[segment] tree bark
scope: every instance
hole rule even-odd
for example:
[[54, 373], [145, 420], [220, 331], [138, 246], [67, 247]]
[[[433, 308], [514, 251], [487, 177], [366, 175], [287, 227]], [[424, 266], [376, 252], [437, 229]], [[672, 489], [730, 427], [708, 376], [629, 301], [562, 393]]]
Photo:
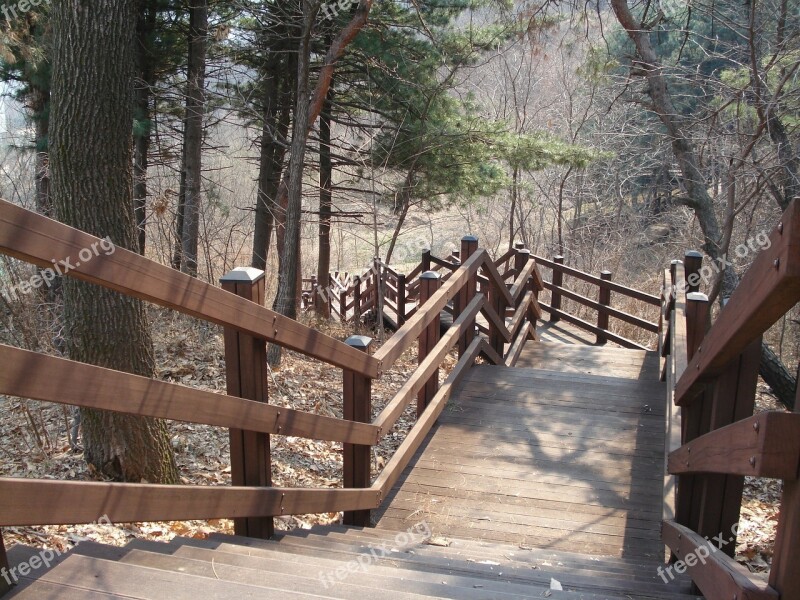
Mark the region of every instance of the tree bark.
[[155, 84], [154, 59], [152, 39], [156, 24], [156, 10], [151, 0], [140, 0], [136, 34], [137, 76], [135, 88], [135, 117], [139, 123], [139, 127], [134, 133], [134, 210], [136, 218], [138, 250], [144, 256], [146, 247], [147, 189], [147, 176], [151, 140], [150, 113], [150, 101], [152, 97], [152, 88]]
[[[331, 86], [320, 119], [320, 138], [319, 149], [320, 171], [320, 198], [318, 236], [319, 242], [317, 277], [320, 286], [327, 287], [330, 274], [331, 240], [330, 238], [332, 210], [332, 178], [333, 172], [331, 153], [331, 115], [333, 104], [334, 90]], [[317, 314], [322, 316], [326, 314], [325, 301], [317, 296], [314, 300]]]
[[[54, 0], [53, 5], [53, 92], [50, 149], [53, 201], [58, 220], [99, 237], [107, 236], [118, 246], [136, 251], [138, 245], [132, 200], [131, 147], [133, 112], [132, 86], [136, 0], [103, 0], [88, 4], [83, 0]], [[68, 277], [64, 282], [66, 350], [72, 360], [151, 377], [154, 372], [154, 358], [148, 321], [142, 302]], [[85, 457], [89, 465], [104, 476], [115, 480], [176, 483], [179, 479], [165, 424], [158, 420], [95, 410], [82, 410]]]
[[205, 81], [206, 43], [208, 32], [208, 0], [192, 0], [189, 10], [189, 45], [187, 87], [184, 135], [183, 171], [185, 175], [185, 197], [183, 203], [182, 256], [181, 271], [196, 277], [198, 265], [199, 226], [202, 184], [202, 158], [203, 124], [205, 108]]

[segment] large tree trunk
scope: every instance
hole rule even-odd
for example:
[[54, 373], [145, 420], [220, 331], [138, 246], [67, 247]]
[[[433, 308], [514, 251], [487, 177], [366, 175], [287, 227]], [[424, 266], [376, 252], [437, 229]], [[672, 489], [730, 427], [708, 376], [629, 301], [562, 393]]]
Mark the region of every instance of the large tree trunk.
[[152, 88], [155, 83], [153, 45], [152, 37], [156, 27], [156, 10], [151, 0], [140, 0], [137, 24], [136, 46], [137, 52], [137, 78], [135, 88], [135, 116], [138, 126], [134, 132], [134, 190], [133, 194], [139, 252], [144, 256], [146, 247], [147, 189], [147, 176], [151, 138], [150, 101], [152, 97]]
[[[133, 250], [138, 247], [132, 201], [132, 70], [134, 59], [135, 0], [102, 0], [87, 5], [84, 0], [54, 0], [53, 92], [50, 147], [53, 202], [58, 219], [65, 223], [100, 237], [108, 236], [118, 246]], [[67, 353], [75, 360], [150, 377], [154, 372], [154, 358], [147, 316], [142, 302], [66, 277], [64, 291]], [[94, 410], [83, 410], [83, 434], [86, 461], [99, 473], [114, 480], [177, 483], [178, 476], [165, 423], [157, 420]]]
[[186, 105], [184, 132], [184, 160], [183, 171], [185, 175], [185, 197], [183, 203], [182, 253], [181, 270], [193, 276], [197, 276], [200, 213], [202, 184], [202, 150], [205, 97], [204, 90], [205, 82], [206, 44], [208, 30], [208, 0], [192, 0], [189, 10], [190, 23]]
[[265, 270], [275, 222], [276, 200], [281, 179], [286, 151], [285, 141], [288, 131], [292, 97], [287, 70], [291, 62], [277, 52], [270, 52], [271, 61], [265, 74], [263, 120], [257, 198], [255, 216], [253, 251], [251, 264], [254, 268]]

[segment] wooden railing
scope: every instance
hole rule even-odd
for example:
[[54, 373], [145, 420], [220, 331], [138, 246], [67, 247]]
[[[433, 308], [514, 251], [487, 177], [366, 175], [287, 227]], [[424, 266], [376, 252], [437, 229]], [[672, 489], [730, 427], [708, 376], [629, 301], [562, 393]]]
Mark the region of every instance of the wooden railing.
[[[800, 414], [779, 412], [753, 414], [763, 333], [800, 300], [800, 200], [793, 201], [770, 238], [771, 246], [761, 251], [708, 332], [709, 311], [708, 298], [697, 290], [702, 257], [699, 253], [687, 253], [684, 262], [675, 261], [664, 276], [659, 346], [666, 359], [664, 376], [668, 383], [667, 466], [662, 536], [677, 562], [672, 566], [678, 573], [686, 569], [700, 591], [710, 599], [800, 598]], [[745, 476], [783, 479], [783, 491], [774, 552], [768, 584], [761, 582], [733, 560]]]
[[[645, 313], [650, 310], [656, 315], [656, 307], [660, 306], [660, 299], [656, 296], [613, 282], [611, 271], [602, 271], [599, 277], [565, 265], [563, 256], [556, 256], [551, 260], [535, 256], [536, 262], [551, 271], [550, 281], [545, 282], [545, 288], [551, 292], [551, 301], [549, 305], [542, 302], [542, 308], [550, 314], [550, 320], [555, 323], [562, 319], [588, 332], [596, 334], [596, 344], [605, 344], [608, 340], [627, 348], [651, 350], [653, 349], [614, 333], [609, 330], [610, 317], [634, 326], [652, 336], [655, 347], [658, 324], [612, 306], [612, 292], [644, 305], [640, 312]], [[596, 323], [591, 323], [562, 309], [562, 298], [566, 298], [598, 312]], [[596, 300], [573, 291], [564, 285], [564, 277], [570, 277], [590, 284], [597, 287]]]
[[[345, 523], [368, 524], [370, 510], [379, 506], [434, 424], [455, 387], [480, 354], [493, 364], [513, 364], [526, 340], [535, 336], [535, 321], [542, 316], [535, 296], [544, 287], [536, 263], [522, 249], [514, 255], [519, 273], [508, 287], [485, 250], [479, 249], [475, 238], [465, 238], [462, 248], [463, 263], [443, 277], [433, 270], [419, 274], [419, 308], [373, 356], [371, 339], [356, 335], [344, 343], [264, 308], [264, 272], [238, 268], [222, 279], [222, 290], [123, 249], [80, 264], [80, 251], [100, 242], [97, 238], [0, 200], [0, 252], [46, 268], [54, 256], [70, 260], [76, 267], [67, 275], [224, 326], [228, 396], [221, 395], [0, 345], [0, 394], [138, 415], [206, 424], [230, 428], [233, 487], [208, 487], [0, 478], [0, 526], [91, 523], [104, 514], [113, 522], [161, 521], [234, 518], [236, 533], [261, 537], [273, 534], [273, 516], [345, 511]], [[265, 346], [268, 341], [343, 369], [343, 420], [267, 404]], [[272, 487], [268, 456], [272, 434], [343, 442], [343, 489]], [[381, 377], [414, 343], [419, 345], [419, 366], [377, 417], [372, 418], [371, 381]], [[416, 398], [419, 420], [374, 482], [370, 476], [371, 448], [387, 435], [402, 413]], [[440, 387], [437, 374], [446, 355], [457, 346], [460, 359]], [[453, 303], [454, 324], [441, 338], [438, 320], [443, 307]], [[476, 334], [476, 317], [481, 312], [489, 322], [489, 340]], [[0, 544], [0, 564], [6, 559]]]

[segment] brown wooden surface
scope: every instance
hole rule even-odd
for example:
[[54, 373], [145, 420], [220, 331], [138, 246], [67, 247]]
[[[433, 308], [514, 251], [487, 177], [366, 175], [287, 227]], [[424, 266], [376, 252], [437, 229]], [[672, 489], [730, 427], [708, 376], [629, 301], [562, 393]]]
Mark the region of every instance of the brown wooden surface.
[[551, 306], [541, 302], [540, 303], [541, 308], [550, 313], [552, 322], [552, 315], [556, 315], [560, 321], [562, 319], [584, 330], [596, 334], [603, 333], [608, 341], [611, 341], [629, 349], [649, 350], [649, 349], [633, 341], [608, 331], [602, 331], [594, 325], [563, 311], [555, 309]]
[[[688, 555], [695, 556], [694, 565], [688, 567], [688, 572], [703, 594], [711, 599], [764, 600], [779, 598], [777, 592], [769, 586], [752, 577], [745, 568], [720, 551], [714, 552], [710, 549], [708, 540], [675, 522], [665, 521], [662, 531], [664, 542], [671, 548], [677, 559], [684, 561]], [[705, 564], [698, 561], [698, 551], [701, 547], [708, 550], [709, 556], [704, 558]]]
[[[392, 492], [387, 506], [378, 513], [378, 527], [400, 530], [410, 522], [427, 521], [437, 535], [522, 544], [527, 546], [621, 556], [660, 556], [664, 553], [657, 530], [662, 515], [664, 387], [658, 380], [658, 358], [638, 351], [575, 347], [575, 352], [582, 352], [585, 368], [593, 353], [599, 363], [581, 373], [561, 373], [557, 365], [571, 362], [565, 355], [570, 345], [538, 343], [527, 345], [516, 368], [477, 366], [470, 370], [404, 476]], [[540, 366], [536, 369], [518, 367], [529, 353], [529, 362]], [[608, 350], [616, 350], [617, 365], [608, 358]], [[549, 346], [555, 354], [550, 360], [545, 356]]]
[[771, 246], [760, 252], [707, 335], [700, 351], [694, 356], [684, 376], [679, 379], [676, 390], [676, 402], [680, 405], [690, 403], [701, 390], [704, 381], [719, 374], [735, 357], [742, 353], [749, 343], [761, 334], [800, 300], [800, 199], [795, 199], [783, 215], [781, 225], [770, 236]]
[[[420, 335], [418, 341], [418, 364], [423, 364], [428, 355], [433, 351], [440, 338], [440, 313], [437, 312], [436, 316]], [[417, 419], [423, 414], [427, 406], [438, 390], [439, 378], [439, 361], [419, 391], [417, 398]], [[423, 310], [427, 310], [425, 305], [441, 286], [441, 280], [439, 276], [433, 273], [428, 272], [421, 275], [420, 306]]]
[[444, 307], [467, 282], [470, 278], [474, 276], [487, 260], [485, 251], [479, 251], [474, 254], [454, 273], [452, 278], [432, 296], [423, 309], [418, 310], [414, 315], [407, 320], [406, 324], [381, 347], [375, 354], [374, 358], [379, 361], [381, 371], [385, 371], [391, 368], [398, 358], [416, 341], [423, 331], [434, 319], [438, 318], [441, 311]]
[[389, 401], [373, 423], [378, 429], [382, 436], [389, 434], [397, 420], [403, 413], [413, 398], [421, 389], [434, 371], [463, 334], [464, 330], [470, 326], [485, 301], [484, 295], [477, 295], [470, 303], [431, 351], [426, 358], [411, 375], [406, 383], [402, 386], [393, 399]]
[[691, 473], [714, 473], [796, 480], [800, 464], [800, 414], [790, 414], [775, 412], [762, 413], [708, 433], [683, 446], [671, 454], [669, 460], [669, 472], [674, 474]]
[[[0, 569], [3, 573], [7, 573], [10, 566], [3, 538], [2, 530], [0, 530]], [[11, 589], [11, 585], [4, 578], [0, 577], [0, 596], [6, 593]]]
[[[230, 328], [224, 330], [227, 392], [229, 396], [244, 398], [262, 404], [268, 403], [267, 364], [266, 341]], [[270, 439], [268, 434], [253, 430], [249, 428], [231, 428], [229, 434], [232, 485], [264, 488], [272, 486]], [[221, 281], [223, 289], [260, 306], [265, 302], [265, 279], [263, 273], [250, 269], [232, 273]], [[234, 528], [237, 535], [268, 539], [274, 535], [274, 523], [272, 517], [250, 517], [234, 519]]]
[[[349, 421], [368, 423], [372, 418], [372, 380], [354, 371], [343, 370], [343, 417]], [[372, 448], [368, 445], [360, 445], [344, 443], [343, 448], [343, 488], [368, 488], [371, 483], [371, 462]], [[370, 510], [360, 510], [358, 511], [345, 511], [343, 517], [343, 524], [363, 526], [368, 525], [370, 521]], [[372, 339], [359, 336], [354, 336], [347, 341], [367, 354], [371, 352]]]
[[57, 481], [32, 479], [0, 478], [0, 496], [4, 499], [0, 526], [14, 526], [96, 522], [99, 516], [107, 515], [113, 523], [152, 521], [205, 520], [209, 519], [318, 513], [375, 508], [379, 501], [377, 493], [371, 490], [277, 488], [262, 488], [183, 486]]
[[81, 250], [99, 245], [99, 239], [38, 214], [26, 210], [0, 199], [0, 252], [46, 268], [52, 267], [52, 258], [69, 259], [76, 268], [67, 274], [71, 277], [96, 284], [224, 326], [230, 327], [335, 365], [352, 369], [376, 377], [378, 369], [378, 361], [348, 347], [342, 342], [214, 286], [121, 248], [108, 256], [102, 254], [82, 264], [78, 256]]
[[27, 351], [0, 344], [0, 393], [32, 399], [168, 419], [278, 434], [354, 443], [374, 443], [378, 436], [377, 428], [368, 424], [354, 424], [335, 418], [312, 414], [293, 409], [276, 407], [247, 400], [151, 379]]
[[[556, 285], [563, 286], [563, 273], [590, 283], [600, 286], [603, 281], [598, 277], [564, 265], [560, 262], [554, 260], [552, 261], [541, 257], [535, 256], [536, 262], [545, 267], [553, 270], [553, 283], [557, 282], [560, 275], [560, 282]], [[608, 282], [607, 285], [611, 290], [654, 306], [660, 306], [661, 303], [659, 297], [613, 282]]]

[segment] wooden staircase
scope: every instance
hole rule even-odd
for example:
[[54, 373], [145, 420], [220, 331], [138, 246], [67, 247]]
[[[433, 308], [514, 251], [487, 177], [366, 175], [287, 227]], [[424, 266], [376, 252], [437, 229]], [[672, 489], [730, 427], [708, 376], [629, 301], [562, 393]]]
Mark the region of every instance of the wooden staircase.
[[[113, 597], [174, 600], [204, 598], [226, 599], [317, 598], [359, 599], [380, 597], [397, 599], [448, 598], [460, 600], [554, 598], [595, 600], [642, 598], [681, 600], [695, 597], [689, 593], [689, 580], [683, 578], [665, 585], [657, 575], [657, 562], [618, 558], [602, 558], [510, 545], [454, 539], [444, 540], [414, 535], [409, 542], [393, 532], [371, 529], [336, 527], [282, 534], [270, 541], [219, 535], [203, 540], [176, 537], [170, 544], [137, 540], [120, 549], [86, 541], [58, 560], [48, 571], [37, 573], [37, 580], [25, 579], [8, 597], [23, 600], [90, 600]], [[8, 553], [14, 562], [37, 555], [37, 550], [17, 546]]]

